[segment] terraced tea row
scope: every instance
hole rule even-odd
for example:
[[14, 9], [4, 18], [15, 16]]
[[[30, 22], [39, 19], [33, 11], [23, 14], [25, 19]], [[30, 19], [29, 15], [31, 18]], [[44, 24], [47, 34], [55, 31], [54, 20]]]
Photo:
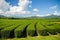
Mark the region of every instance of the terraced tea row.
[[43, 36], [47, 36], [51, 34], [52, 35], [57, 35], [57, 33], [60, 33], [60, 24], [52, 23], [48, 21], [44, 20], [13, 20], [7, 21], [9, 20], [5, 20], [3, 21], [2, 19], [2, 23], [0, 25], [0, 38], [18, 38], [30, 36], [40, 36], [38, 35]]

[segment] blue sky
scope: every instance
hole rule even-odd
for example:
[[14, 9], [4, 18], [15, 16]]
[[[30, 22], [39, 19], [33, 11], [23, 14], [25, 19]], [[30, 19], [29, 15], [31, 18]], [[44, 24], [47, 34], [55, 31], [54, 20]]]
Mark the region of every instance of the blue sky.
[[[30, 4], [28, 4], [27, 8], [29, 8], [26, 10], [31, 12], [32, 13], [28, 15], [31, 15], [32, 14], [33, 16], [36, 11], [36, 15], [42, 15], [53, 14], [53, 13], [57, 14], [58, 12], [60, 15], [60, 0], [28, 0], [33, 2]], [[5, 0], [7, 3], [11, 3], [8, 5], [12, 5], [12, 7], [16, 6], [20, 6], [18, 5], [19, 1], [20, 0]], [[23, 14], [26, 15], [27, 17], [27, 14]], [[34, 10], [35, 8], [35, 12]], [[21, 3], [21, 5], [22, 5], [22, 4]], [[29, 6], [30, 5], [30, 8]], [[55, 13], [55, 12], [56, 12], [57, 13]]]
[[5, 0], [5, 1], [10, 3], [10, 5], [14, 6], [18, 6], [18, 1], [20, 0]]

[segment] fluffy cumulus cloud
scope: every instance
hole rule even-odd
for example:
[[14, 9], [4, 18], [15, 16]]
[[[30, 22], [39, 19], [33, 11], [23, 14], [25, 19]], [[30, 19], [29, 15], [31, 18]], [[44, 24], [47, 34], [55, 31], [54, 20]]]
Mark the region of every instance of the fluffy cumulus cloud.
[[40, 11], [36, 8], [34, 9], [32, 10], [36, 12]]
[[[0, 14], [2, 14], [6, 16], [14, 16], [18, 15], [16, 16], [20, 15], [18, 16], [25, 14], [30, 14], [30, 11], [27, 10], [28, 5], [32, 3], [32, 1], [26, 0], [19, 0], [18, 5], [19, 6], [13, 6], [13, 8], [10, 4], [9, 6], [9, 2], [8, 4], [5, 0], [0, 0]], [[2, 6], [2, 4], [3, 4], [3, 5]]]
[[16, 12], [20, 14], [28, 14], [30, 12], [28, 11], [27, 10], [27, 6], [29, 5], [30, 1], [28, 0], [19, 0], [19, 1], [18, 5], [20, 6], [14, 6], [10, 8], [11, 13], [12, 12]]
[[0, 0], [0, 10], [5, 11], [7, 11], [10, 7], [9, 3], [5, 2], [5, 0]]
[[9, 10], [10, 6], [9, 3], [5, 2], [5, 0], [0, 0], [0, 13], [1, 15], [5, 14], [6, 11]]
[[[32, 8], [32, 4], [31, 6], [32, 2], [31, 0], [19, 0], [18, 5], [19, 6], [13, 6], [13, 8], [10, 4], [9, 6], [9, 2], [8, 4], [5, 0], [0, 0], [0, 15], [3, 15], [13, 17], [17, 17], [18, 16], [19, 17], [23, 15], [26, 15], [27, 13], [27, 17], [29, 13], [30, 15], [34, 14], [34, 15], [43, 17], [44, 16], [49, 16], [51, 14], [42, 15], [38, 14], [39, 12], [40, 11], [36, 8], [33, 9], [32, 12], [27, 9], [28, 7], [31, 8]], [[55, 5], [49, 8], [50, 9], [54, 10], [53, 16], [54, 15], [59, 15], [58, 11], [54, 11], [57, 9], [58, 5]], [[31, 14], [31, 13], [32, 13], [33, 14]], [[37, 14], [35, 14], [35, 13], [36, 13]]]

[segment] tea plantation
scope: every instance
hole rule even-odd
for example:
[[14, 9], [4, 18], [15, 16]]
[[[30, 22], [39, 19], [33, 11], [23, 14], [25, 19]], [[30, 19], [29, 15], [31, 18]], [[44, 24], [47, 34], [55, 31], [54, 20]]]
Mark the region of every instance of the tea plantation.
[[0, 19], [0, 40], [60, 40], [60, 22], [59, 24], [60, 20], [60, 19], [46, 19], [42, 18], [44, 19], [15, 19], [17, 20], [13, 19]]

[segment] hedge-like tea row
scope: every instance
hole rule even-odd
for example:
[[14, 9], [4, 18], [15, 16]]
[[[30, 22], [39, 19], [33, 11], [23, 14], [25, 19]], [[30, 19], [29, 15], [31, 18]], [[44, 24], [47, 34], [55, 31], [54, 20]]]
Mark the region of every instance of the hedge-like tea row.
[[0, 38], [1, 36], [1, 30], [7, 27], [9, 27], [13, 25], [14, 24], [10, 24], [8, 25], [4, 25], [0, 26]]
[[57, 32], [60, 33], [59, 29], [60, 31], [60, 24], [55, 24], [47, 27], [49, 30], [48, 31], [52, 34], [57, 34]]
[[26, 23], [19, 26], [19, 27], [15, 29], [14, 34], [15, 32], [15, 37], [20, 38], [20, 37], [24, 37], [26, 35], [25, 32], [26, 30], [25, 29], [28, 24]]
[[51, 26], [55, 26], [56, 29], [60, 29], [60, 24], [56, 23], [53, 25]]
[[28, 24], [27, 31], [27, 35], [30, 36], [34, 36], [35, 34], [35, 22], [31, 23], [29, 26]]
[[58, 31], [59, 33], [58, 27], [59, 29], [59, 25], [49, 22], [42, 22], [43, 26], [44, 24], [47, 29], [48, 33], [53, 35], [57, 34]]
[[46, 29], [43, 25], [42, 26], [40, 22], [36, 24], [37, 31], [38, 35], [43, 35], [44, 36], [49, 35], [47, 30]]
[[18, 24], [15, 24], [15, 25], [5, 28], [2, 30], [1, 31], [1, 36], [2, 38], [6, 38], [13, 37], [14, 36], [13, 32], [14, 34], [14, 30], [17, 26], [18, 28]]
[[[20, 37], [24, 37], [24, 36], [28, 35], [28, 36], [35, 36], [36, 33], [37, 32], [39, 35], [45, 36], [45, 35], [49, 35], [49, 34], [56, 34], [57, 32], [60, 33], [60, 24], [57, 24], [57, 23], [52, 23], [52, 22], [50, 22], [49, 20], [47, 21], [47, 20], [45, 20], [43, 19], [43, 20], [36, 20], [34, 19], [34, 20], [24, 20], [24, 19], [23, 20], [1, 20], [2, 22], [0, 22], [1, 24], [0, 24], [0, 29], [2, 29], [0, 30], [0, 35], [2, 38], [10, 38], [10, 37], [14, 37], [14, 36], [18, 38], [18, 37], [20, 38]], [[35, 23], [37, 21], [38, 23], [37, 24]], [[27, 24], [32, 23], [30, 25]], [[19, 25], [21, 23], [22, 25]], [[13, 24], [15, 24], [14, 26]], [[10, 26], [11, 24], [12, 26]], [[49, 22], [48, 21], [49, 21]], [[35, 25], [36, 24], [36, 25]]]
[[8, 25], [4, 25], [0, 26], [0, 30], [7, 27], [14, 25], [12, 24], [6, 24]]
[[4, 22], [0, 25], [0, 29], [2, 29], [6, 27], [8, 27], [14, 24], [16, 24], [11, 22], [6, 21], [2, 21]]
[[55, 24], [56, 30], [56, 32], [60, 33], [60, 24]]

